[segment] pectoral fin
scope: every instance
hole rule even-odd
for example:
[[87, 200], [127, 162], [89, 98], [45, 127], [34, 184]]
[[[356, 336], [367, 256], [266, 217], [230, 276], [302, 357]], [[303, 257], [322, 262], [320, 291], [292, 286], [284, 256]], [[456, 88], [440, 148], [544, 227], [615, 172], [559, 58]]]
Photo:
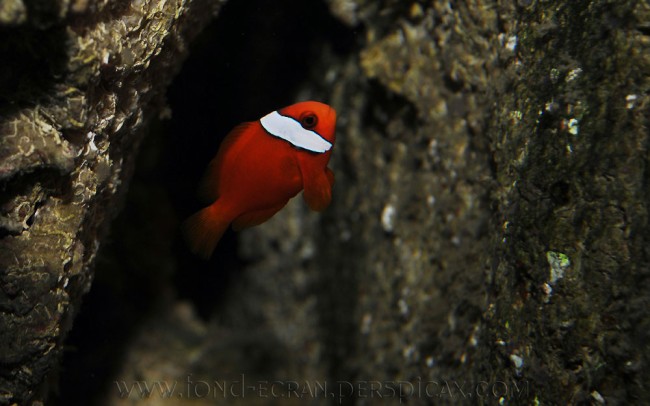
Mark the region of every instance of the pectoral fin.
[[303, 196], [306, 202], [311, 209], [315, 211], [322, 211], [331, 203], [331, 190], [334, 179], [333, 173], [328, 169], [324, 170], [316, 171], [306, 174], [303, 173], [303, 185], [304, 189]]
[[335, 181], [335, 176], [332, 170], [327, 167], [325, 169], [326, 175], [330, 184], [330, 187], [333, 188]]

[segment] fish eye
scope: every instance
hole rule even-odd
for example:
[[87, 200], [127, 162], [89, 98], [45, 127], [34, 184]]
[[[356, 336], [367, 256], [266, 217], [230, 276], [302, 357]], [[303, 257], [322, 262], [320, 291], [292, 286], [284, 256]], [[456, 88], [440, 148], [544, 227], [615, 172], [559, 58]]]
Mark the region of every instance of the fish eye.
[[310, 112], [305, 112], [307, 113], [302, 114], [300, 118], [300, 123], [304, 129], [311, 129], [315, 127], [316, 126], [318, 122], [318, 118], [317, 117], [314, 113]]

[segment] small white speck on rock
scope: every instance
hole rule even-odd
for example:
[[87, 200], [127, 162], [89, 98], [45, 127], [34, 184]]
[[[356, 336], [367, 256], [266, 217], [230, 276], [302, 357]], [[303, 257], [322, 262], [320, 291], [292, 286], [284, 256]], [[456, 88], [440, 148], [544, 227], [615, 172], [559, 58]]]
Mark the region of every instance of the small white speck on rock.
[[574, 135], [578, 135], [579, 131], [579, 123], [577, 119], [573, 118], [568, 121], [568, 130], [570, 134]]
[[625, 97], [626, 104], [626, 108], [628, 109], [631, 109], [635, 107], [638, 96], [635, 94], [630, 94]]
[[409, 345], [403, 349], [402, 354], [404, 358], [408, 360], [412, 359], [415, 353], [415, 348], [413, 345]]
[[400, 314], [403, 316], [408, 316], [409, 312], [409, 307], [405, 300], [404, 299], [400, 299], [398, 302], [398, 306]]
[[394, 225], [396, 213], [395, 207], [391, 204], [387, 204], [384, 208], [381, 215], [381, 223], [384, 230], [389, 233], [394, 231]]
[[506, 43], [505, 44], [506, 49], [507, 49], [512, 52], [514, 52], [517, 46], [518, 41], [518, 37], [516, 35], [513, 35], [509, 36]]
[[594, 390], [594, 391], [591, 392], [591, 397], [599, 404], [604, 404], [606, 403], [604, 398], [603, 397], [599, 392]]
[[524, 363], [523, 359], [519, 356], [515, 354], [511, 354], [510, 357], [510, 359], [517, 370], [521, 369]]
[[583, 71], [582, 69], [578, 67], [569, 71], [566, 78], [566, 82], [569, 82], [574, 80], [577, 78], [581, 75]]

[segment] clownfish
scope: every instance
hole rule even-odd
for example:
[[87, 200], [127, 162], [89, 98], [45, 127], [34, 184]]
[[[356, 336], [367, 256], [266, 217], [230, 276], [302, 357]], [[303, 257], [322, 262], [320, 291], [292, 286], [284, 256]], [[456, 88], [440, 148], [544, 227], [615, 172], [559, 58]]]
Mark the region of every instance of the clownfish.
[[328, 105], [313, 101], [306, 101], [276, 110], [253, 122], [246, 122], [235, 127], [223, 140], [214, 159], [210, 162], [199, 188], [199, 195], [211, 204], [188, 218], [183, 225], [183, 233], [192, 252], [206, 259], [210, 257], [217, 244], [229, 225], [236, 231], [265, 222], [286, 205], [288, 201], [302, 190], [305, 201], [312, 210], [322, 211], [330, 204], [334, 173], [327, 167], [335, 141], [336, 111]]

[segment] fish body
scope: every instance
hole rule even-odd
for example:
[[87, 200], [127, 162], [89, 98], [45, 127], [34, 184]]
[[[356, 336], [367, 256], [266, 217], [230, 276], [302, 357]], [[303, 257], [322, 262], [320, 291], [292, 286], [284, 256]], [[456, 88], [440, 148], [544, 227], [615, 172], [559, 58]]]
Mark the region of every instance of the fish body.
[[284, 207], [289, 200], [303, 190], [305, 199], [311, 210], [322, 211], [329, 205], [334, 178], [332, 171], [327, 167], [335, 140], [336, 113], [330, 106], [319, 102], [308, 101], [298, 103], [270, 113], [256, 121], [241, 124], [233, 129], [223, 141], [215, 157], [209, 165], [200, 187], [200, 196], [211, 204], [186, 220], [183, 226], [184, 235], [192, 251], [205, 258], [209, 258], [222, 235], [231, 224], [237, 230], [263, 223]]

